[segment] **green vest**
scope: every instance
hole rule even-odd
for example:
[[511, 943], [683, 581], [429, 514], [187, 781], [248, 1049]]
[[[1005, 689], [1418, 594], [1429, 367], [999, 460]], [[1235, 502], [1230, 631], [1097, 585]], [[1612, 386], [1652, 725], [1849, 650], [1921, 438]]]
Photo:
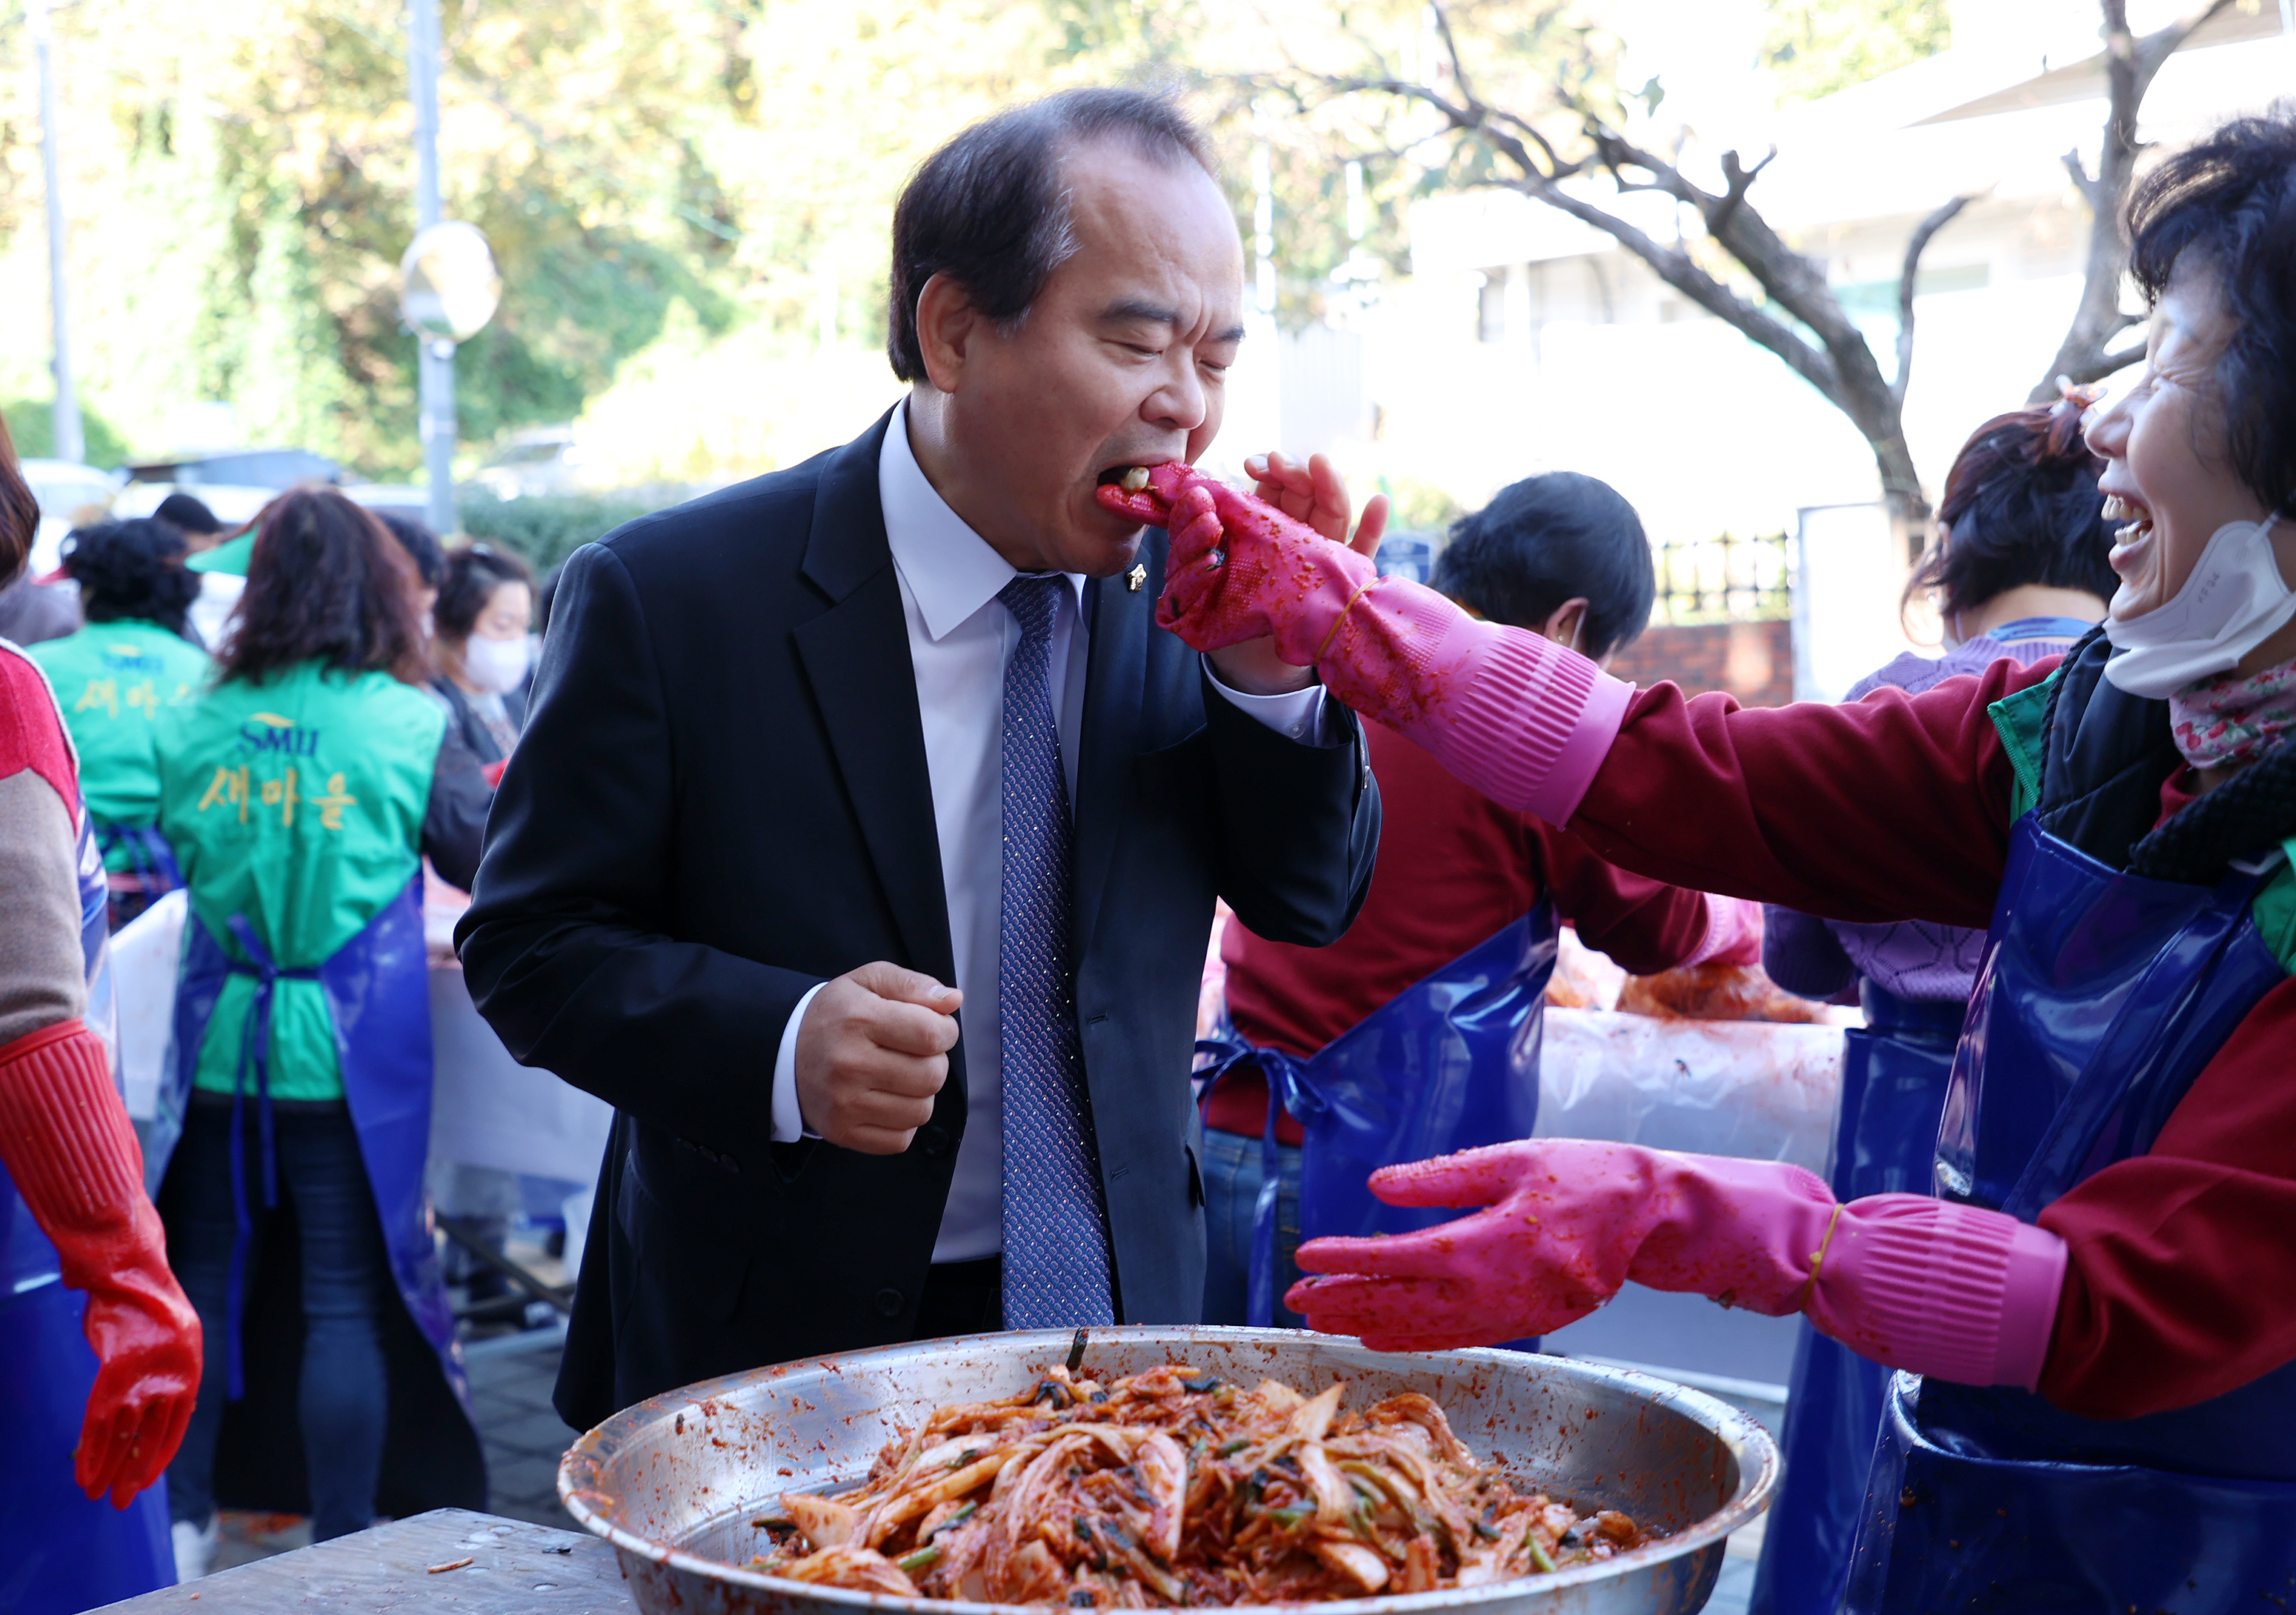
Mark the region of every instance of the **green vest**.
[[[95, 823], [139, 829], [152, 824], [159, 806], [155, 747], [164, 717], [192, 703], [209, 676], [211, 665], [205, 652], [156, 623], [135, 619], [90, 624], [72, 635], [27, 647], [51, 681], [78, 756], [82, 788]], [[107, 857], [107, 866], [117, 871], [132, 866], [127, 849], [117, 847]]]
[[[246, 956], [227, 926], [233, 915], [243, 914], [282, 969], [317, 967], [353, 938], [417, 875], [422, 822], [447, 715], [435, 697], [377, 671], [348, 676], [309, 663], [258, 684], [233, 679], [211, 688], [162, 729], [158, 749], [159, 822], [184, 871], [193, 910], [232, 959]], [[275, 1099], [336, 1100], [343, 1096], [333, 1025], [317, 980], [280, 979], [272, 1007], [269, 1083]], [[226, 1094], [234, 1088], [255, 979], [235, 973], [226, 979], [200, 1050], [193, 1086]]]

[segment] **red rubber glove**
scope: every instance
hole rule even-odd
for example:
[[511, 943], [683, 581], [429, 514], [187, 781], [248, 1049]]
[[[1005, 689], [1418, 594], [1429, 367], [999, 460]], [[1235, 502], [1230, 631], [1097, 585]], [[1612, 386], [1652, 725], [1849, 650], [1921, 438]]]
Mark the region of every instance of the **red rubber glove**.
[[1871, 1196], [1842, 1207], [1816, 1175], [1784, 1163], [1679, 1153], [1585, 1140], [1527, 1140], [1380, 1170], [1369, 1181], [1381, 1199], [1403, 1207], [1488, 1207], [1460, 1220], [1406, 1236], [1309, 1241], [1297, 1255], [1308, 1277], [1292, 1287], [1285, 1302], [1319, 1331], [1357, 1334], [1374, 1349], [1414, 1350], [1488, 1344], [1548, 1332], [1593, 1313], [1629, 1280], [1777, 1316], [1805, 1311], [1816, 1328], [1874, 1361], [1968, 1384], [2035, 1386], [2046, 1357], [2067, 1256], [2061, 1238], [1999, 1213], [1904, 1193]]
[[1569, 821], [1625, 714], [1631, 687], [1600, 673], [1589, 660], [1528, 631], [1476, 620], [1443, 594], [1401, 578], [1380, 578], [1374, 562], [1262, 502], [1178, 464], [1152, 467], [1144, 490], [1100, 488], [1097, 499], [1108, 510], [1168, 529], [1171, 539], [1158, 623], [1201, 652], [1269, 636], [1283, 660], [1315, 669], [1322, 684], [1348, 706], [1406, 734], [1456, 776], [1505, 806], [1535, 812], [1558, 826]]
[[83, 1329], [99, 1363], [74, 1463], [77, 1481], [92, 1499], [107, 1493], [119, 1509], [159, 1478], [179, 1446], [195, 1404], [201, 1375], [202, 1345], [200, 1320], [167, 1266], [160, 1221], [143, 1187], [141, 1152], [111, 1079], [105, 1045], [75, 1019], [41, 1029], [0, 1048], [0, 1159], [37, 1223], [58, 1250], [63, 1283], [87, 1293]]

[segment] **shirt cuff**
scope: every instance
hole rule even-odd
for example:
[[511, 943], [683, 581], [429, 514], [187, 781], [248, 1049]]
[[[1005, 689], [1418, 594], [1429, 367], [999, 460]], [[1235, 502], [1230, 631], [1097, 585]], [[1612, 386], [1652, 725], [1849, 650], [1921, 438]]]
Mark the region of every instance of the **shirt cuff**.
[[771, 1142], [777, 1144], [793, 1144], [808, 1137], [819, 1137], [805, 1127], [797, 1091], [795, 1066], [797, 1041], [802, 1021], [815, 996], [828, 984], [825, 980], [810, 988], [800, 997], [787, 1021], [778, 1047], [773, 1078], [771, 1113], [772, 1118]]
[[1202, 657], [1202, 665], [1211, 685], [1226, 700], [1262, 724], [1300, 744], [1320, 745], [1330, 744], [1325, 727], [1325, 688], [1313, 682], [1305, 689], [1270, 695], [1254, 694], [1234, 688], [1220, 678], [1208, 656]]

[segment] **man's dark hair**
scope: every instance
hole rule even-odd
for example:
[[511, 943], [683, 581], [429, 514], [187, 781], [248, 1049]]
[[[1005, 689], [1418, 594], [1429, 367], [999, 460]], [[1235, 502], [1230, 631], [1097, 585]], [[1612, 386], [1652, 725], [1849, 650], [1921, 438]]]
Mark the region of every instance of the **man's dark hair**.
[[153, 517], [102, 523], [73, 531], [63, 546], [62, 570], [78, 585], [81, 612], [89, 623], [135, 619], [154, 622], [180, 636], [185, 635], [185, 612], [201, 590], [201, 578], [183, 566], [186, 545], [179, 529]]
[[532, 588], [535, 578], [529, 564], [516, 553], [481, 542], [447, 551], [446, 570], [433, 612], [438, 635], [443, 641], [466, 641], [496, 591], [505, 583], [522, 583]]
[[219, 679], [258, 681], [314, 660], [349, 674], [381, 669], [410, 685], [427, 682], [430, 670], [416, 604], [414, 564], [375, 515], [330, 488], [309, 487], [289, 490], [260, 514], [234, 637], [220, 660]]
[[2104, 463], [2089, 451], [2080, 433], [2080, 409], [2070, 401], [2014, 411], [1985, 422], [1968, 440], [1949, 469], [1938, 515], [1947, 529], [1908, 582], [1904, 598], [1934, 587], [1944, 614], [1973, 611], [2014, 586], [2038, 585], [2082, 590], [2108, 602], [2119, 586], [2108, 559], [2112, 540], [2097, 485]]
[[917, 299], [931, 276], [945, 273], [964, 288], [980, 314], [1009, 331], [1018, 325], [1055, 269], [1076, 251], [1068, 194], [1060, 182], [1060, 159], [1071, 147], [1103, 138], [1124, 138], [1144, 156], [1173, 167], [1190, 160], [1211, 173], [1213, 164], [1203, 137], [1169, 92], [1082, 87], [1000, 112], [965, 129], [928, 158], [901, 193], [893, 219], [888, 355], [898, 379], [913, 383], [926, 375], [916, 324]]
[[2214, 373], [2231, 465], [2244, 485], [2271, 509], [2296, 517], [2296, 101], [2281, 101], [2265, 114], [2232, 119], [2192, 145], [2169, 154], [2136, 184], [2127, 208], [2132, 272], [2150, 304], [2158, 302], [2186, 254], [2218, 277], [2234, 329]]
[[222, 524], [205, 503], [194, 496], [180, 491], [168, 494], [152, 512], [152, 518], [188, 535], [204, 537], [222, 532]]
[[1458, 521], [1434, 571], [1432, 586], [1496, 622], [1535, 631], [1569, 599], [1587, 599], [1580, 649], [1596, 660], [1634, 640], [1646, 624], [1655, 596], [1654, 568], [1645, 531], [1633, 506], [1606, 482], [1581, 473], [1557, 471], [1525, 479], [1501, 490], [1484, 508]]
[[413, 562], [423, 587], [434, 589], [441, 588], [447, 563], [446, 553], [439, 538], [424, 522], [396, 512], [377, 512], [379, 519]]

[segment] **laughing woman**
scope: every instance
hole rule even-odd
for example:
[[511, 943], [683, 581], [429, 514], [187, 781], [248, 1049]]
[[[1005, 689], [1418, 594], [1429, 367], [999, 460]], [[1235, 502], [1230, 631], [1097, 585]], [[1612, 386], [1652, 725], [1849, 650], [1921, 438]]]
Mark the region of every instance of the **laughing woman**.
[[1243, 496], [1175, 472], [1133, 499], [1171, 499], [1172, 569], [1162, 619], [1201, 649], [1267, 635], [1343, 699], [1408, 734], [1487, 794], [1565, 824], [1604, 857], [1649, 876], [1847, 919], [1991, 926], [1936, 1146], [1935, 1195], [1876, 1194], [1845, 1204], [1800, 1168], [1569, 1140], [1522, 1142], [1382, 1172], [1374, 1186], [1397, 1204], [1484, 1209], [1421, 1235], [1307, 1244], [1290, 1303], [1316, 1324], [1392, 1348], [1434, 1348], [1542, 1333], [1592, 1311], [1628, 1280], [1809, 1321], [1862, 1356], [1896, 1368], [1846, 1598], [1851, 1611], [2220, 1609], [2296, 1581], [2296, 106], [2231, 123], [2154, 168], [2131, 202], [2133, 269], [2152, 308], [2142, 379], [2086, 423], [2119, 527], [2112, 615], [2060, 660], [2003, 661], [1915, 695], [1884, 689], [1855, 704], [1742, 711], [1726, 697], [1629, 688], [1538, 636], [1479, 622]]

